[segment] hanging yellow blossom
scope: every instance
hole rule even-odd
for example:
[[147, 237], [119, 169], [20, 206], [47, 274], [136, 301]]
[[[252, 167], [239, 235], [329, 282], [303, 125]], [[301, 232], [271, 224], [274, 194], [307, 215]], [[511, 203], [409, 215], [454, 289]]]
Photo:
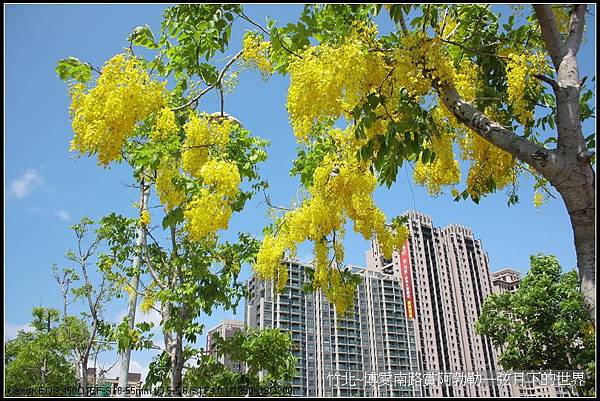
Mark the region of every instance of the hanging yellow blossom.
[[[276, 278], [281, 275], [281, 271], [284, 270], [287, 272], [287, 267], [282, 265], [282, 261], [285, 250], [285, 244], [280, 240], [270, 235], [265, 236], [257, 254], [257, 259], [254, 268], [260, 279], [269, 279]], [[280, 292], [284, 288], [278, 285], [277, 288]]]
[[174, 180], [179, 176], [179, 167], [175, 159], [164, 159], [160, 164], [156, 171], [156, 189], [160, 200], [167, 210], [172, 210], [181, 205], [185, 199], [185, 194], [183, 190], [179, 188], [174, 184]]
[[157, 116], [156, 121], [152, 130], [150, 136], [153, 140], [158, 141], [167, 139], [177, 134], [178, 130], [178, 126], [176, 122], [175, 112], [168, 108], [164, 108], [160, 110]]
[[310, 195], [297, 209], [287, 212], [281, 219], [276, 235], [267, 236], [262, 242], [254, 267], [263, 279], [274, 279], [283, 280], [281, 263], [286, 253], [291, 257], [295, 252], [297, 244], [308, 240], [314, 243], [315, 251], [315, 275], [313, 285], [323, 290], [328, 299], [336, 305], [338, 313], [344, 313], [347, 306], [351, 304], [355, 289], [351, 284], [346, 287], [337, 269], [344, 259], [343, 245], [344, 225], [348, 218], [354, 222], [354, 231], [361, 234], [365, 239], [378, 238], [387, 257], [391, 257], [393, 249], [401, 249], [407, 237], [407, 230], [401, 226], [395, 230], [387, 226], [384, 213], [375, 205], [372, 196], [377, 180], [367, 164], [358, 161], [355, 154], [352, 127], [346, 130], [334, 129], [328, 134], [340, 141], [340, 154], [327, 154], [314, 171], [313, 183], [308, 189]]
[[243, 54], [242, 56], [245, 63], [250, 66], [255, 67], [260, 70], [264, 78], [267, 77], [273, 73], [273, 67], [268, 57], [271, 49], [271, 43], [263, 40], [261, 36], [252, 32], [248, 32], [244, 35], [243, 44]]
[[218, 230], [227, 228], [232, 211], [231, 207], [228, 202], [224, 202], [220, 195], [210, 192], [207, 188], [202, 188], [199, 192], [184, 208], [184, 217], [187, 222], [186, 227], [192, 240], [201, 241], [215, 234]]
[[543, 196], [539, 191], [535, 191], [533, 200], [535, 209], [536, 208], [540, 208], [542, 205], [544, 201], [544, 197]]
[[443, 134], [432, 137], [430, 147], [435, 155], [433, 162], [425, 163], [420, 160], [416, 162], [413, 175], [416, 183], [427, 187], [431, 195], [436, 196], [441, 193], [441, 187], [443, 186], [456, 184], [460, 182], [460, 169], [458, 161], [455, 160], [452, 145], [452, 137], [446, 134]]
[[142, 301], [140, 305], [140, 309], [144, 314], [151, 310], [156, 302], [156, 290], [157, 284], [154, 280], [146, 289], [144, 292], [144, 296]]
[[[493, 179], [495, 190], [499, 190], [516, 181], [516, 160], [512, 155], [492, 144], [480, 136], [467, 129], [458, 142], [461, 149], [462, 149], [462, 159], [472, 161], [467, 178], [467, 189], [470, 195], [474, 198], [478, 198], [490, 192], [488, 188], [488, 181]], [[500, 112], [488, 107], [484, 111], [485, 115], [496, 121], [502, 121], [504, 117]]]
[[215, 160], [213, 159], [206, 162], [202, 167], [200, 171], [200, 174], [205, 184], [213, 188], [215, 192], [226, 197], [232, 198], [237, 194], [241, 180], [237, 166], [235, 164], [220, 160]]
[[147, 227], [150, 223], [151, 219], [149, 211], [145, 209], [141, 211], [139, 220], [139, 224], [143, 227]]
[[183, 169], [194, 177], [199, 178], [203, 164], [208, 160], [209, 154], [209, 149], [211, 146], [223, 148], [228, 143], [230, 133], [233, 128], [233, 123], [228, 119], [222, 119], [211, 117], [205, 114], [198, 115], [193, 114], [188, 122], [184, 127], [186, 135], [186, 139], [183, 145], [182, 159], [183, 163]]
[[123, 146], [126, 140], [134, 134], [136, 124], [162, 108], [165, 103], [165, 89], [164, 84], [151, 80], [147, 72], [142, 69], [135, 58], [129, 55], [120, 54], [115, 56], [106, 63], [94, 87], [88, 91], [82, 84], [76, 85], [71, 89], [72, 104], [70, 108], [72, 119], [72, 127], [75, 134], [71, 143], [71, 150], [90, 155], [97, 154], [99, 164], [105, 166], [111, 162], [120, 158]]
[[347, 41], [339, 46], [332, 46], [324, 44], [314, 47], [310, 47], [302, 53], [302, 58], [296, 58], [289, 64], [290, 86], [288, 92], [287, 107], [294, 133], [300, 141], [306, 141], [310, 131], [315, 124], [325, 118], [331, 117], [336, 118], [343, 116], [350, 120], [352, 111], [370, 93], [376, 90], [391, 70], [386, 66], [384, 54], [380, 52], [370, 51], [367, 44], [367, 39], [364, 35], [374, 35], [374, 31], [363, 31], [351, 34]]
[[540, 83], [534, 76], [536, 74], [543, 74], [549, 71], [549, 66], [543, 54], [539, 53], [527, 53], [511, 52], [509, 55], [509, 60], [506, 67], [508, 89], [507, 87], [508, 99], [512, 107], [513, 113], [517, 121], [524, 125], [530, 125], [533, 121], [535, 104], [535, 100], [539, 95], [543, 89]]

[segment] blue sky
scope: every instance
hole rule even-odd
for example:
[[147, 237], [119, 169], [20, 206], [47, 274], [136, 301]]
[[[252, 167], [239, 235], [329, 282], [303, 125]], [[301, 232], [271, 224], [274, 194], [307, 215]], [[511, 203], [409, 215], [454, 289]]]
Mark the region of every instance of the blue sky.
[[[68, 152], [71, 136], [66, 85], [58, 79], [54, 70], [57, 60], [71, 55], [98, 66], [127, 46], [126, 38], [136, 26], [148, 24], [157, 35], [164, 5], [125, 6], [121, 5], [7, 5], [5, 9], [5, 310], [5, 334], [9, 336], [29, 322], [31, 307], [39, 305], [60, 307], [59, 291], [49, 269], [52, 263], [64, 264], [64, 252], [75, 244], [69, 227], [85, 214], [96, 220], [112, 211], [133, 217], [137, 213], [131, 204], [139, 195], [122, 184], [132, 182], [128, 168], [117, 165], [108, 170], [97, 167], [95, 159], [77, 158]], [[396, 184], [391, 189], [379, 188], [376, 193], [376, 201], [388, 216], [395, 216], [410, 208], [430, 214], [438, 227], [453, 223], [471, 227], [489, 255], [492, 270], [509, 267], [525, 272], [528, 267], [530, 254], [540, 252], [556, 254], [565, 268], [574, 268], [576, 261], [570, 224], [563, 202], [553, 199], [538, 210], [533, 207], [531, 181], [521, 180], [520, 204], [508, 208], [503, 192], [484, 198], [478, 206], [469, 201], [454, 203], [449, 193], [432, 199], [423, 188], [415, 186], [407, 177], [412, 171], [400, 171]], [[239, 86], [226, 99], [226, 112], [236, 116], [252, 133], [270, 139], [269, 159], [261, 166], [261, 173], [270, 183], [269, 193], [274, 204], [287, 205], [296, 195], [298, 180], [288, 174], [296, 147], [285, 107], [288, 79], [277, 75], [264, 82], [257, 71], [248, 70], [241, 73]], [[251, 201], [243, 214], [234, 216], [225, 238], [229, 238], [242, 230], [259, 236], [268, 220], [263, 199], [258, 197]], [[300, 13], [301, 5], [247, 5], [246, 12], [262, 24], [268, 14], [282, 24], [293, 21]], [[590, 6], [593, 17], [588, 16], [587, 39], [580, 52], [581, 76], [595, 76], [595, 6]], [[348, 229], [346, 241], [346, 263], [365, 265], [364, 253], [369, 243]], [[231, 54], [240, 50], [242, 33], [253, 27], [240, 21], [234, 28], [231, 43]], [[134, 368], [144, 369], [151, 356], [149, 352], [133, 352]], [[222, 318], [232, 317], [231, 312], [218, 311], [202, 320], [209, 328]], [[126, 306], [124, 302], [116, 302], [107, 309], [106, 317], [117, 319]], [[218, 111], [216, 96], [208, 96], [199, 107], [210, 112]], [[302, 247], [299, 256], [308, 260], [309, 248]], [[592, 121], [583, 129], [586, 135], [594, 130]], [[243, 272], [245, 278], [251, 273], [247, 267]], [[114, 355], [106, 355], [106, 360], [114, 359]]]

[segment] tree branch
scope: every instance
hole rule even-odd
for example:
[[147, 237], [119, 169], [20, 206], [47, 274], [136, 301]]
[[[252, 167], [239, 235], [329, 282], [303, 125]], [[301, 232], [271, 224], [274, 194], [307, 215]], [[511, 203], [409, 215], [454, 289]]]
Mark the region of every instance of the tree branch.
[[271, 199], [270, 198], [266, 193], [264, 189], [263, 188], [263, 193], [265, 200], [266, 204], [271, 208], [273, 209], [277, 209], [286, 211], [290, 211], [293, 209], [283, 207], [281, 206], [276, 206], [271, 203]]
[[[165, 284], [160, 279], [158, 275], [154, 269], [153, 270], [152, 264], [149, 253], [147, 244], [144, 244], [145, 252], [144, 251], [147, 266], [150, 273], [152, 277], [157, 284], [161, 289], [161, 290], [165, 290], [166, 288]], [[148, 234], [148, 230], [146, 229], [146, 230]]]
[[563, 56], [562, 47], [562, 43], [559, 30], [550, 4], [537, 4], [533, 6], [540, 25], [543, 39], [545, 43], [555, 68], [558, 69]]
[[570, 21], [569, 28], [569, 35], [566, 41], [565, 46], [565, 53], [569, 53], [570, 55], [575, 56], [579, 49], [582, 40], [584, 28], [586, 5], [573, 5], [573, 10]]
[[553, 178], [559, 171], [561, 163], [558, 155], [554, 152], [534, 143], [493, 121], [466, 101], [462, 99], [455, 88], [449, 84], [443, 86], [434, 82], [434, 88], [447, 108], [451, 111], [458, 120], [466, 125], [477, 134], [496, 146], [506, 151], [534, 168], [544, 176], [549, 179]]
[[557, 82], [553, 79], [547, 76], [540, 74], [534, 74], [533, 76], [538, 79], [544, 82], [545, 82], [551, 86], [555, 92], [557, 91], [559, 87]]
[[460, 48], [468, 52], [473, 54], [477, 54], [482, 56], [493, 57], [503, 59], [510, 59], [510, 57], [506, 56], [502, 56], [497, 54], [482, 52], [481, 51], [468, 48], [461, 44], [457, 42], [442, 38], [441, 37], [441, 41], [445, 43], [451, 44]]
[[259, 24], [253, 20], [249, 17], [242, 11], [242, 12], [236, 14], [250, 23], [258, 28], [267, 35], [270, 36], [271, 36], [270, 32], [268, 31]]
[[211, 85], [206, 88], [197, 95], [193, 97], [190, 101], [180, 106], [170, 109], [173, 111], [177, 111], [185, 108], [196, 102], [203, 96], [211, 90], [220, 85], [225, 74], [232, 65], [236, 61], [242, 56], [244, 50], [241, 50], [231, 58], [223, 68], [220, 72], [215, 82]]

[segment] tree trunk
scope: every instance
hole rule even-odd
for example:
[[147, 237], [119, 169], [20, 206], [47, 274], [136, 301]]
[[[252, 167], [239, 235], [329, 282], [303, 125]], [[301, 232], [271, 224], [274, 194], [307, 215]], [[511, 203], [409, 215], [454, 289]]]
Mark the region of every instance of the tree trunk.
[[172, 338], [171, 359], [171, 394], [174, 396], [182, 396], [182, 381], [183, 359], [182, 339], [180, 334], [178, 332], [173, 340]]
[[[176, 333], [172, 331], [163, 331], [165, 347], [170, 357], [170, 396], [182, 396], [182, 384], [183, 356], [182, 337], [180, 333]], [[172, 308], [170, 303], [164, 303], [161, 308], [163, 322], [168, 322], [172, 315]]]
[[[174, 396], [182, 396], [182, 374], [184, 362], [183, 357], [183, 342], [181, 329], [177, 332], [171, 333], [171, 346], [169, 349], [171, 360], [171, 394]], [[183, 285], [183, 277], [180, 264], [176, 263], [175, 274], [172, 275], [171, 280], [171, 285], [173, 289]], [[178, 251], [178, 247], [176, 239], [176, 233], [175, 226], [171, 224], [170, 228], [172, 247], [172, 256], [177, 259]], [[180, 321], [180, 322], [184, 320], [185, 305], [182, 305], [177, 317]], [[172, 304], [169, 304], [169, 314], [171, 317], [173, 313]]]
[[[561, 195], [568, 212], [573, 230], [581, 292], [589, 316], [595, 327], [596, 323], [595, 314], [595, 174], [590, 162], [590, 157], [582, 130], [580, 111], [580, 100], [582, 83], [579, 78], [579, 69], [577, 56], [583, 33], [585, 14], [585, 5], [575, 5], [571, 16], [569, 37], [563, 45], [555, 39], [556, 35], [551, 32], [552, 22], [547, 23], [545, 40], [549, 49], [553, 49], [553, 61], [557, 74], [557, 82], [553, 87], [556, 98], [556, 116], [558, 136], [557, 151], [565, 164], [556, 176], [547, 178]], [[544, 6], [538, 6], [536, 10], [542, 19], [551, 17]]]
[[595, 175], [589, 163], [579, 162], [577, 166], [568, 168], [569, 175], [555, 186], [563, 198], [570, 218], [574, 236], [574, 243], [576, 251], [580, 285], [584, 303], [592, 322], [596, 327], [595, 310]]
[[[122, 392], [117, 392], [117, 397], [124, 397], [127, 395], [125, 390], [128, 385], [128, 379], [131, 354], [131, 347], [127, 347], [121, 355], [119, 380], [118, 387]], [[129, 295], [128, 306], [128, 316], [130, 329], [134, 329], [138, 292], [139, 278], [139, 274], [136, 274], [133, 279], [132, 284], [134, 291]], [[146, 185], [143, 179], [141, 182], [141, 206], [142, 210], [147, 210], [147, 204], [150, 191], [150, 185]], [[139, 253], [142, 245], [146, 244], [146, 232], [141, 226], [137, 229], [136, 236], [136, 249]], [[132, 266], [134, 270], [140, 266], [142, 260], [138, 253], [135, 255]]]
[[82, 394], [83, 398], [88, 396], [87, 387], [88, 389], [88, 371], [87, 373], [88, 359], [86, 355], [81, 361], [81, 381], [80, 381], [83, 393]]

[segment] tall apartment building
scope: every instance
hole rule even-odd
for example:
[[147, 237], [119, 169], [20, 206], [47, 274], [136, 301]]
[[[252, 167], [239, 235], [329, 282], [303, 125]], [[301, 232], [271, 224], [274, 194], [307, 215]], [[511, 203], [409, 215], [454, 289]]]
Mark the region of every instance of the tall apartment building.
[[497, 294], [501, 294], [507, 292], [515, 292], [519, 286], [520, 280], [520, 272], [509, 268], [506, 268], [499, 271], [495, 272], [491, 274], [492, 278], [492, 282], [493, 292]]
[[413, 321], [406, 319], [402, 283], [396, 278], [380, 272], [354, 267], [353, 271], [362, 277], [362, 283], [357, 287], [353, 311], [344, 317], [337, 316], [334, 306], [330, 304], [321, 292], [305, 293], [301, 286], [307, 282], [307, 267], [294, 261], [286, 261], [290, 274], [286, 288], [281, 294], [274, 294], [272, 282], [258, 280], [256, 276], [250, 278], [248, 284], [250, 295], [246, 302], [245, 320], [248, 327], [259, 328], [277, 327], [284, 331], [290, 332], [294, 343], [294, 353], [298, 360], [296, 376], [292, 383], [294, 395], [311, 396], [421, 396], [420, 387], [415, 387], [406, 382], [407, 372], [417, 370], [417, 357]]
[[372, 241], [372, 247], [367, 253], [367, 268], [385, 273], [404, 280], [414, 308], [414, 321], [419, 371], [442, 371], [481, 372], [484, 378], [479, 386], [458, 387], [445, 383], [424, 388], [424, 396], [499, 396], [506, 393], [492, 380], [485, 381], [485, 377], [494, 378], [497, 365], [497, 357], [491, 341], [475, 333], [475, 324], [480, 314], [483, 302], [492, 291], [492, 283], [489, 270], [489, 261], [480, 241], [475, 238], [471, 229], [455, 224], [440, 228], [434, 227], [430, 216], [414, 211], [405, 212], [409, 222], [410, 236], [402, 254], [396, 251], [391, 260], [385, 260], [376, 241]]
[[217, 357], [214, 347], [214, 336], [218, 333], [222, 339], [226, 339], [231, 337], [244, 329], [245, 325], [242, 321], [227, 319], [222, 319], [215, 327], [208, 331], [206, 339], [206, 351], [213, 356], [226, 367], [235, 372], [243, 372], [243, 365], [241, 362], [230, 359], [229, 355], [225, 354]]

